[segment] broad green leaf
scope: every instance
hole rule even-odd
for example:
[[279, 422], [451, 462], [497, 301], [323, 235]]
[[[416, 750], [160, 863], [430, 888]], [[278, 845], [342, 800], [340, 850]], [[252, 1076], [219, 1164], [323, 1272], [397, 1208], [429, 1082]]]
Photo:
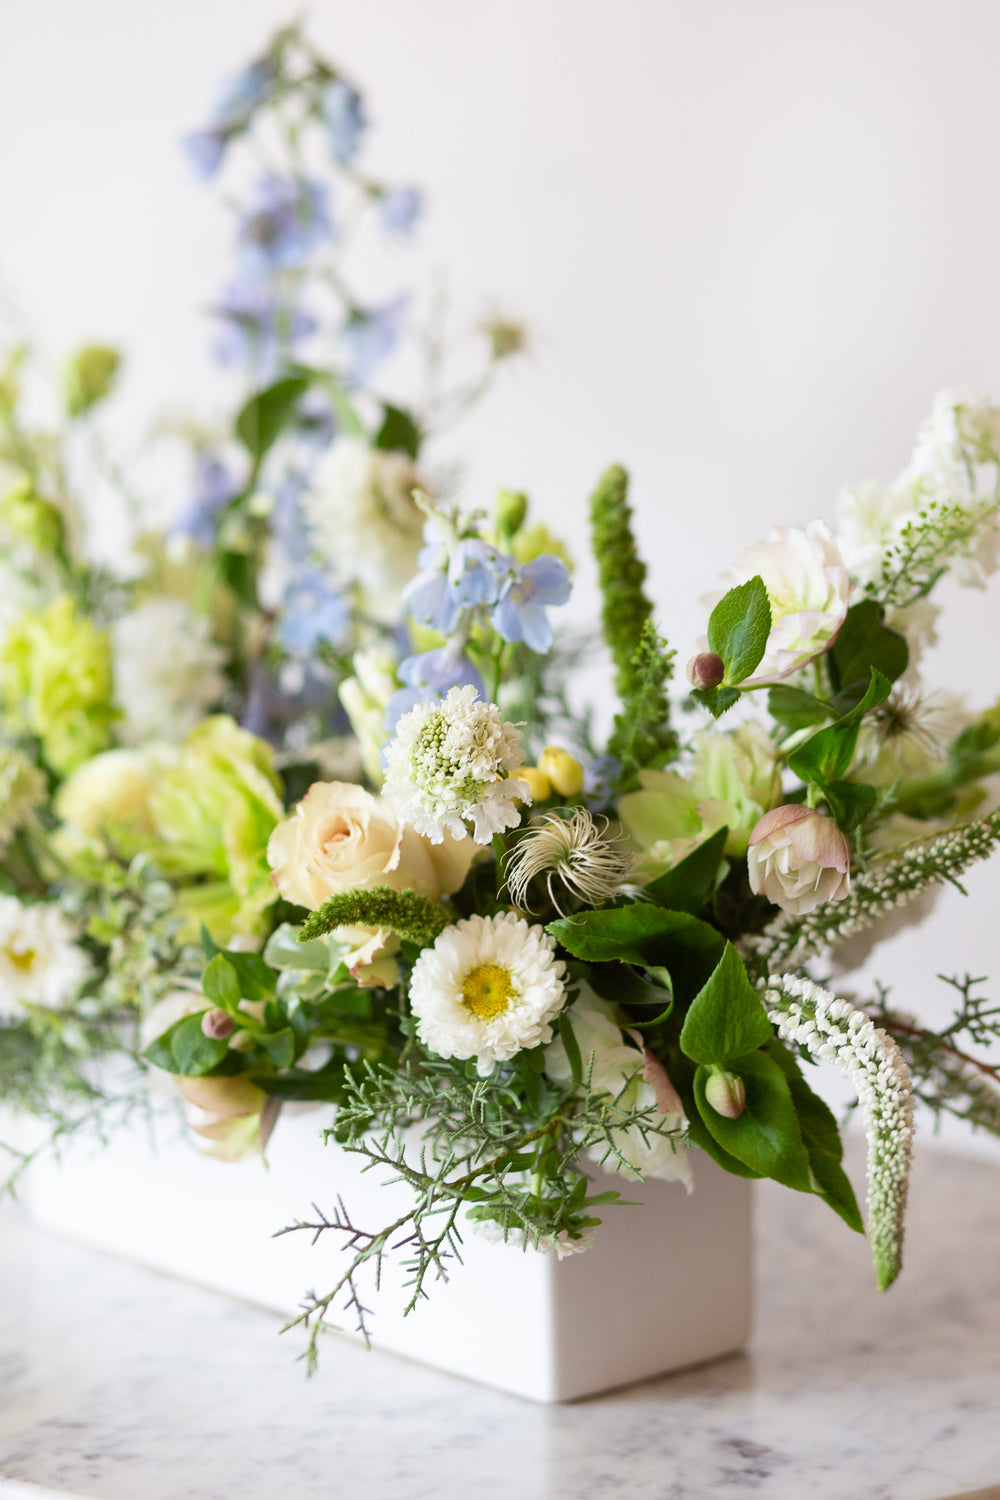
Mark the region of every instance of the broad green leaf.
[[558, 1017], [557, 1028], [564, 1047], [574, 1083], [580, 1084], [583, 1077], [583, 1071], [582, 1060], [578, 1043], [572, 1025], [569, 1013], [563, 1011]]
[[269, 387], [251, 397], [244, 405], [236, 419], [236, 432], [257, 466], [288, 424], [298, 402], [309, 388], [311, 379], [303, 375], [284, 377]]
[[861, 721], [865, 714], [885, 701], [892, 689], [892, 683], [882, 674], [873, 668], [868, 689], [855, 707], [833, 724], [811, 736], [789, 759], [789, 767], [804, 781], [813, 782], [821, 786], [842, 779], [849, 770], [854, 756]]
[[778, 1038], [773, 1038], [766, 1049], [769, 1056], [781, 1067], [788, 1083], [814, 1180], [814, 1191], [855, 1231], [863, 1233], [864, 1227], [854, 1190], [841, 1165], [843, 1147], [836, 1120], [826, 1104], [811, 1089], [802, 1074], [797, 1061]]
[[143, 1056], [155, 1065], [172, 1073], [187, 1076], [203, 1076], [211, 1072], [222, 1062], [229, 1050], [229, 1039], [217, 1039], [206, 1037], [201, 1028], [202, 1012], [181, 1019], [145, 1049]]
[[721, 657], [727, 668], [723, 684], [730, 686], [740, 683], [750, 676], [763, 657], [772, 622], [771, 611], [766, 589], [761, 576], [755, 576], [745, 583], [730, 589], [713, 609], [708, 624], [708, 642], [710, 651]]
[[836, 694], [855, 687], [859, 698], [873, 668], [893, 682], [907, 669], [909, 653], [905, 637], [884, 624], [885, 608], [875, 600], [865, 599], [850, 608], [835, 641], [827, 656], [827, 665], [832, 687]]
[[768, 711], [774, 719], [791, 733], [823, 722], [833, 716], [832, 707], [802, 689], [781, 684], [770, 687], [768, 694]]
[[374, 446], [379, 449], [393, 451], [402, 451], [415, 460], [418, 458], [422, 440], [422, 434], [412, 415], [406, 411], [393, 405], [383, 403], [383, 420], [374, 440]]
[[622, 962], [611, 962], [588, 966], [586, 974], [587, 981], [600, 997], [625, 1007], [654, 1007], [662, 1009], [669, 998], [672, 1004], [672, 981], [664, 970], [657, 971], [670, 983], [656, 982], [647, 976], [654, 971], [638, 969]]
[[693, 688], [690, 695], [693, 699], [708, 710], [715, 719], [719, 718], [740, 699], [740, 694], [737, 688], [728, 686], [722, 686], [713, 688], [703, 689]]
[[838, 780], [824, 787], [824, 794], [829, 802], [832, 814], [843, 832], [848, 833], [861, 824], [875, 806], [879, 796], [873, 787], [865, 783]]
[[695, 997], [687, 1014], [680, 1036], [680, 1046], [688, 1057], [699, 1063], [725, 1063], [751, 1052], [771, 1039], [773, 1031], [734, 945], [727, 943], [721, 959], [708, 981]]
[[646, 886], [643, 891], [647, 899], [666, 909], [685, 912], [696, 916], [713, 888], [718, 870], [723, 857], [728, 828], [723, 827], [699, 845], [679, 863]]
[[661, 966], [668, 970], [675, 994], [683, 1001], [689, 999], [704, 983], [721, 956], [724, 940], [714, 928], [687, 913], [669, 911], [642, 902], [625, 907], [586, 912], [550, 923], [546, 929], [575, 957], [598, 963], [617, 960], [651, 970]]
[[742, 1114], [736, 1119], [729, 1119], [716, 1113], [706, 1101], [705, 1088], [712, 1069], [700, 1064], [695, 1074], [694, 1091], [701, 1120], [714, 1139], [727, 1151], [752, 1169], [785, 1185], [806, 1192], [812, 1191], [809, 1159], [803, 1140], [787, 1079], [778, 1064], [763, 1052], [757, 1051], [729, 1063], [730, 1069], [742, 1079], [746, 1090], [746, 1103]]
[[294, 1031], [287, 1026], [279, 1030], [262, 1032], [257, 1037], [258, 1043], [274, 1067], [279, 1070], [289, 1068], [295, 1060], [296, 1050], [296, 1041]]
[[232, 1012], [238, 1008], [241, 997], [239, 980], [235, 969], [226, 955], [220, 952], [211, 959], [202, 974], [202, 989], [206, 997], [216, 1006]]
[[344, 1081], [345, 1062], [344, 1058], [334, 1058], [318, 1070], [290, 1069], [278, 1075], [253, 1076], [252, 1080], [262, 1091], [278, 1099], [321, 1102], [339, 1104], [346, 1101], [347, 1093]]

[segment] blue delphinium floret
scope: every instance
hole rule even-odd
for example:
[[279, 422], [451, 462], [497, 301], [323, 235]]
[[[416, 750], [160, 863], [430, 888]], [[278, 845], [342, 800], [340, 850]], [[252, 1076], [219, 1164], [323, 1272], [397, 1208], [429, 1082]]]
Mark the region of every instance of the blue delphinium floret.
[[422, 213], [423, 199], [421, 192], [417, 188], [401, 186], [386, 189], [380, 200], [380, 212], [383, 228], [390, 233], [403, 235], [411, 233]]
[[396, 347], [400, 337], [410, 298], [403, 294], [379, 306], [367, 309], [355, 308], [341, 331], [340, 340], [345, 366], [342, 377], [345, 384], [351, 387], [365, 386]]
[[267, 99], [270, 93], [271, 85], [277, 74], [276, 60], [268, 55], [251, 62], [237, 74], [223, 84], [217, 97], [213, 113], [216, 124], [225, 128], [245, 127], [253, 111]]
[[304, 177], [286, 177], [270, 174], [258, 180], [252, 193], [247, 213], [241, 222], [237, 236], [246, 268], [256, 274], [301, 267], [315, 248], [332, 236], [326, 185]]
[[472, 685], [482, 699], [486, 696], [482, 677], [465, 652], [461, 638], [456, 638], [435, 649], [414, 655], [403, 660], [397, 669], [400, 680], [404, 685], [390, 700], [387, 709], [387, 730], [391, 735], [402, 716], [419, 703], [445, 696], [451, 687]]
[[554, 638], [552, 627], [546, 612], [546, 607], [563, 605], [568, 601], [571, 590], [571, 581], [565, 564], [553, 555], [543, 554], [522, 567], [512, 569], [503, 583], [498, 601], [491, 613], [491, 624], [507, 642], [523, 642], [538, 653], [545, 653], [551, 648]]
[[344, 80], [339, 78], [332, 81], [323, 92], [320, 103], [320, 114], [326, 126], [333, 155], [343, 165], [349, 165], [358, 154], [362, 137], [368, 124], [362, 96]]
[[189, 133], [182, 138], [182, 147], [199, 179], [207, 180], [214, 176], [220, 165], [224, 155], [229, 136], [227, 131], [219, 126]]
[[239, 485], [229, 469], [214, 453], [204, 452], [199, 456], [196, 467], [194, 493], [190, 502], [175, 522], [172, 531], [173, 535], [189, 538], [200, 550], [210, 549], [215, 539], [215, 524], [218, 516], [232, 498], [238, 493]]
[[236, 282], [210, 311], [223, 323], [222, 333], [216, 343], [216, 354], [221, 363], [234, 363], [251, 357], [264, 367], [271, 365], [277, 352], [280, 333], [289, 353], [296, 343], [312, 334], [318, 326], [315, 318], [302, 307], [289, 307], [280, 305], [274, 290], [261, 282], [251, 280]]
[[336, 644], [345, 642], [350, 628], [351, 614], [349, 601], [332, 587], [329, 581], [315, 568], [309, 568], [298, 574], [289, 585], [285, 593], [277, 634], [280, 642], [291, 654], [304, 655], [313, 652], [322, 640]]

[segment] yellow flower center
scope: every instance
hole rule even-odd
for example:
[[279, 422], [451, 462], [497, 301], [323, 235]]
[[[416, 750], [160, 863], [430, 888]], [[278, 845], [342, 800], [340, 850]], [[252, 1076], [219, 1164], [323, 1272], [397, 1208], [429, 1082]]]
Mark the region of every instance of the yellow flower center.
[[5, 947], [0, 951], [14, 967], [24, 972], [30, 971], [35, 960], [37, 953], [33, 950], [15, 950], [9, 947]]
[[480, 1020], [487, 1021], [509, 1009], [512, 1002], [516, 997], [516, 991], [509, 971], [504, 967], [494, 964], [485, 964], [470, 970], [463, 979], [462, 990], [464, 1003]]

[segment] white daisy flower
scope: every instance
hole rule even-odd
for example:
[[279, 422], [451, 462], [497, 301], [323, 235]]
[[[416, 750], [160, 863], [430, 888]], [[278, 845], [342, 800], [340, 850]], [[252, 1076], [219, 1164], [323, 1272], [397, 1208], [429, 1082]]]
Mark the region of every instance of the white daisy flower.
[[29, 814], [46, 799], [46, 779], [43, 773], [20, 752], [0, 747], [0, 849], [6, 846], [28, 818]]
[[34, 1004], [55, 1009], [73, 999], [91, 970], [89, 960], [76, 941], [76, 933], [56, 906], [45, 902], [23, 906], [15, 897], [0, 896], [0, 1021], [17, 1022], [25, 1005]]
[[496, 705], [480, 701], [473, 686], [452, 687], [443, 702], [419, 704], [402, 718], [386, 754], [385, 793], [396, 802], [400, 819], [437, 844], [449, 833], [459, 841], [467, 836], [466, 820], [472, 820], [474, 841], [487, 845], [495, 834], [520, 824], [521, 804], [531, 802], [528, 783], [508, 776], [523, 760], [520, 729], [504, 721]]
[[555, 940], [538, 925], [530, 925], [509, 911], [487, 918], [476, 915], [445, 928], [432, 947], [423, 951], [414, 966], [410, 986], [410, 1007], [417, 1020], [417, 1034], [427, 1048], [443, 1058], [476, 1059], [479, 1076], [487, 1077], [498, 1062], [509, 1060], [519, 1052], [552, 1040], [551, 1022], [564, 1005], [563, 962], [554, 958]]
[[212, 641], [209, 621], [175, 598], [160, 597], [149, 600], [116, 621], [111, 630], [116, 700], [124, 715], [118, 731], [126, 744], [137, 745], [150, 738], [174, 742], [181, 740], [203, 719], [207, 710], [220, 702], [227, 685], [222, 672], [226, 651]]

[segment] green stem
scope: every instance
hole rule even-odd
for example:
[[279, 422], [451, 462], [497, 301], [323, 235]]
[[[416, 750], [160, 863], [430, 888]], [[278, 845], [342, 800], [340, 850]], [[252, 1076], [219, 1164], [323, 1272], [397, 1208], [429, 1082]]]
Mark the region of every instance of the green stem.
[[890, 812], [916, 813], [927, 801], [937, 798], [968, 784], [1000, 771], [1000, 743], [976, 756], [964, 758], [959, 762], [952, 763], [939, 771], [902, 782], [888, 807]]

